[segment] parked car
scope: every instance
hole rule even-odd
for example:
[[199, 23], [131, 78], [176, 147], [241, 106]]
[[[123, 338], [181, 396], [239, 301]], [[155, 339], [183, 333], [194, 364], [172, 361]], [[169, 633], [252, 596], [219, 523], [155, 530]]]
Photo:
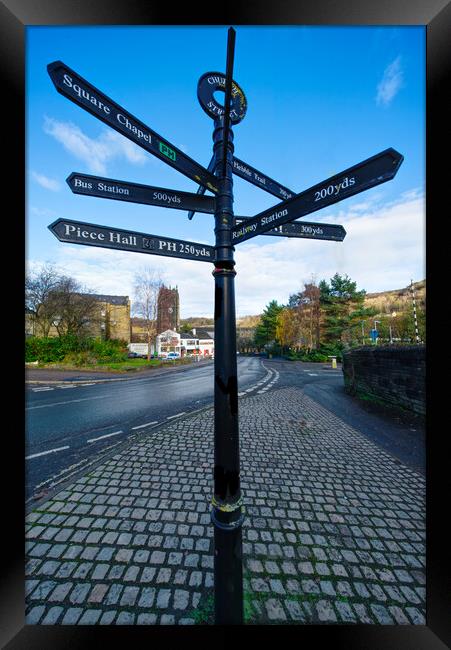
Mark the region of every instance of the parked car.
[[169, 359], [175, 359], [180, 358], [180, 354], [176, 352], [169, 352], [166, 358]]
[[129, 357], [127, 358], [137, 358], [141, 355], [139, 355], [135, 352], [129, 352], [127, 356]]

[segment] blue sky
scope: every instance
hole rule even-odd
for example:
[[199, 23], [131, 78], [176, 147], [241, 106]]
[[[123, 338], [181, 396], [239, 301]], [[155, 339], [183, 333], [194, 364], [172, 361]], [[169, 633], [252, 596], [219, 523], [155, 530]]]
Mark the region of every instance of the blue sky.
[[[235, 247], [237, 315], [260, 313], [272, 298], [284, 303], [310, 279], [330, 279], [335, 272], [346, 273], [368, 292], [400, 288], [425, 277], [425, 31], [423, 27], [352, 27], [236, 26], [234, 78], [245, 92], [249, 107], [243, 121], [234, 127], [235, 155], [294, 191], [301, 191], [391, 146], [405, 156], [396, 179], [305, 217], [307, 221], [342, 224], [348, 233], [342, 243], [259, 236]], [[196, 93], [198, 78], [207, 71], [225, 72], [227, 26], [211, 27], [110, 27], [28, 27], [26, 87], [27, 107], [27, 265], [31, 270], [49, 261], [97, 292], [133, 296], [133, 275], [146, 266], [159, 269], [167, 285], [179, 286], [182, 319], [194, 315], [213, 315], [213, 281], [210, 264], [59, 243], [46, 226], [61, 217], [199, 242], [214, 244], [213, 216], [199, 213], [189, 222], [186, 212], [72, 194], [64, 180], [74, 171], [192, 192], [198, 188], [192, 181], [137, 146], [55, 91], [47, 71], [46, 64], [59, 59], [120, 105], [205, 167], [211, 158], [213, 121], [201, 110]], [[278, 199], [234, 175], [234, 213], [251, 216], [277, 203]]]

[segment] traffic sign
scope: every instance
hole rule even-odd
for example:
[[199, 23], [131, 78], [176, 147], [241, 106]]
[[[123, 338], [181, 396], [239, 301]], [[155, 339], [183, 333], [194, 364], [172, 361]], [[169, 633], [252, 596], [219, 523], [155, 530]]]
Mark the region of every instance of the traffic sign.
[[214, 213], [215, 207], [215, 198], [211, 196], [202, 196], [198, 194], [128, 182], [107, 178], [73, 172], [66, 180], [72, 192], [77, 194], [117, 200], [184, 210], [194, 210], [199, 212]]
[[236, 244], [263, 233], [283, 224], [299, 218], [392, 179], [396, 174], [403, 160], [403, 156], [393, 148], [389, 148], [361, 162], [300, 193], [295, 196], [268, 209], [232, 229], [232, 243]]
[[[239, 176], [263, 190], [279, 198], [287, 199], [296, 195], [296, 193], [239, 159], [233, 156], [232, 161], [232, 170], [234, 174]], [[208, 171], [213, 171], [214, 167], [214, 156], [209, 163]], [[207, 189], [203, 186], [199, 186], [197, 193], [203, 195]], [[189, 220], [193, 217], [195, 212], [191, 211], [188, 215]]]
[[[336, 241], [343, 241], [346, 235], [346, 232], [343, 226], [333, 224], [306, 222], [290, 222], [279, 226], [261, 234], [265, 235], [287, 237], [314, 239]], [[240, 217], [236, 216], [236, 222], [246, 222], [250, 217]]]
[[[207, 72], [200, 77], [197, 88], [197, 94], [200, 105], [210, 118], [215, 119], [225, 114], [225, 107], [220, 105], [216, 100], [214, 96], [214, 92], [219, 91], [225, 91], [226, 87], [226, 74], [215, 72]], [[230, 120], [232, 124], [237, 124], [245, 117], [247, 106], [247, 101], [243, 91], [237, 83], [232, 79], [230, 115]]]
[[61, 61], [54, 61], [47, 66], [48, 73], [58, 92], [102, 121], [147, 151], [196, 182], [205, 186], [216, 194], [218, 190], [218, 183], [216, 177], [173, 145], [104, 94]]
[[48, 226], [52, 233], [62, 242], [107, 248], [111, 249], [156, 255], [209, 262], [214, 262], [215, 252], [214, 247], [203, 244], [143, 233], [83, 222], [61, 219], [61, 217]]
[[244, 179], [279, 198], [286, 199], [291, 198], [297, 194], [281, 184], [234, 156], [232, 169], [234, 174], [239, 176]]

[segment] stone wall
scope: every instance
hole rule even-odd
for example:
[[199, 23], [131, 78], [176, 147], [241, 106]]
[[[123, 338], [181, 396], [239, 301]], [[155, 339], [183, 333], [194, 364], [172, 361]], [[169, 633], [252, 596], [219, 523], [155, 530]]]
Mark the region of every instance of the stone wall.
[[354, 349], [343, 353], [343, 362], [342, 367], [346, 392], [361, 398], [375, 401], [396, 408], [414, 412], [421, 415], [425, 415], [425, 345], [411, 345], [402, 347], [384, 346], [366, 346]]

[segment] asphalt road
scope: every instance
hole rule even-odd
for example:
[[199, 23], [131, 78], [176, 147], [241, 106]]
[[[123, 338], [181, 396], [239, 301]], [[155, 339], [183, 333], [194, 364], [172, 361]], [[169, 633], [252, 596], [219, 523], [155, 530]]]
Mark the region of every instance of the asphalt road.
[[[213, 404], [213, 362], [196, 366], [188, 366], [154, 376], [150, 375], [130, 378], [123, 381], [107, 381], [103, 383], [94, 383], [88, 380], [82, 383], [62, 382], [58, 384], [28, 384], [26, 394], [26, 499], [46, 491], [55, 483], [60, 484], [73, 474], [85, 468], [131, 436], [139, 434], [141, 429], [157, 426], [198, 409]], [[269, 383], [275, 373], [266, 371], [259, 357], [244, 357], [238, 359], [238, 371], [239, 389], [243, 396], [264, 386], [261, 382]]]
[[[62, 382], [58, 384], [29, 384], [26, 393], [26, 498], [28, 503], [42, 497], [74, 476], [99, 462], [117, 446], [143, 432], [213, 403], [213, 362], [196, 366], [189, 366], [155, 376], [150, 375], [100, 383], [92, 383], [89, 379], [82, 383]], [[313, 364], [252, 357], [238, 357], [239, 398], [285, 386], [299, 386], [310, 397], [404, 463], [420, 472], [424, 472], [424, 431], [416, 423], [401, 421], [391, 414], [377, 412], [374, 408], [359, 402], [345, 393], [341, 368], [333, 369], [327, 364]]]

